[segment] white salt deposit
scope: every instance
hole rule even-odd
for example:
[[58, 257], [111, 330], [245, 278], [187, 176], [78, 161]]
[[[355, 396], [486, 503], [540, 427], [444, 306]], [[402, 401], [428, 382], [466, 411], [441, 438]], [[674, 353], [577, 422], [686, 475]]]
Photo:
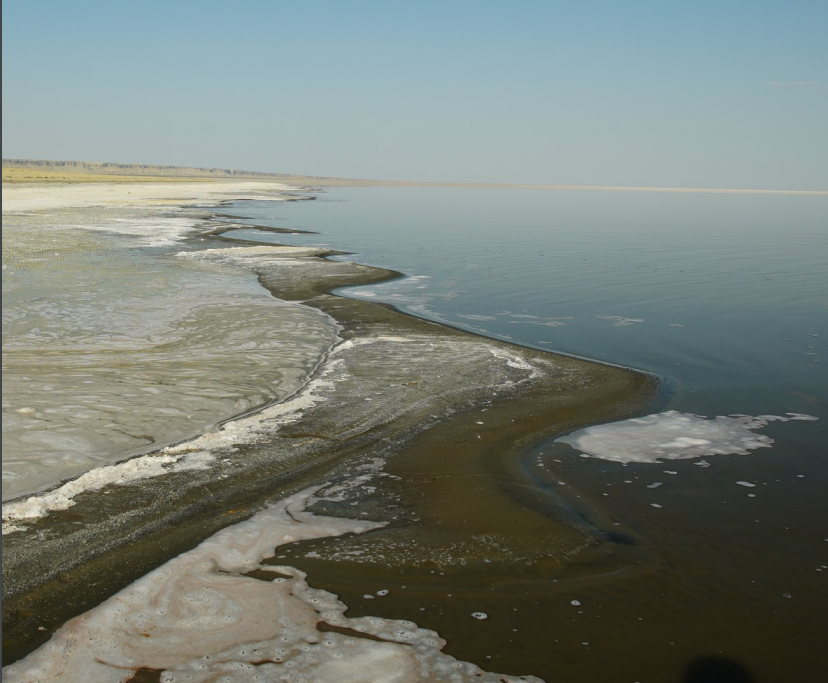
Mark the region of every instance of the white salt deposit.
[[221, 247], [203, 250], [196, 252], [185, 252], [180, 255], [184, 257], [202, 259], [217, 256], [243, 257], [252, 256], [266, 256], [270, 255], [278, 257], [289, 256], [300, 257], [315, 256], [327, 254], [330, 250], [313, 247], [279, 246], [258, 246]]
[[610, 320], [614, 321], [612, 325], [619, 326], [630, 326], [636, 323], [643, 323], [645, 319], [631, 318], [622, 316], [610, 315], [596, 315], [597, 318], [601, 319]]
[[98, 490], [109, 484], [125, 484], [174, 472], [207, 468], [215, 461], [214, 450], [233, 445], [254, 443], [264, 434], [273, 435], [282, 426], [296, 421], [305, 410], [325, 399], [316, 393], [331, 386], [327, 378], [340, 361], [332, 361], [320, 369], [318, 377], [307, 383], [303, 389], [288, 400], [271, 406], [252, 415], [227, 422], [217, 432], [209, 432], [187, 442], [164, 448], [160, 452], [134, 458], [118, 464], [94, 469], [52, 491], [5, 503], [2, 509], [3, 535], [24, 529], [15, 523], [33, 520], [45, 516], [50, 512], [66, 509], [74, 505], [73, 499], [82, 492]]
[[525, 370], [530, 372], [530, 378], [537, 378], [541, 373], [537, 368], [529, 363], [523, 358], [514, 353], [510, 353], [503, 349], [491, 348], [490, 353], [500, 360], [505, 361], [506, 365], [512, 368], [517, 369]]
[[[93, 683], [125, 683], [141, 668], [161, 670], [164, 683], [199, 683], [220, 680], [226, 683], [254, 681], [374, 682], [455, 681], [539, 681], [532, 677], [513, 677], [487, 673], [473, 664], [459, 661], [441, 652], [446, 642], [435, 632], [417, 627], [414, 622], [373, 617], [345, 618], [346, 605], [330, 592], [309, 587], [304, 573], [292, 567], [262, 564], [281, 545], [303, 540], [359, 533], [381, 527], [383, 523], [316, 516], [304, 509], [317, 489], [309, 489], [277, 503], [248, 520], [217, 533], [196, 548], [166, 563], [92, 610], [64, 624], [43, 647], [2, 671], [6, 683], [65, 680]], [[244, 575], [255, 570], [273, 573], [273, 580], [261, 580]], [[319, 631], [321, 623], [348, 632]]]
[[747, 455], [753, 449], [772, 446], [773, 439], [765, 435], [755, 434], [754, 430], [767, 426], [770, 421], [817, 420], [814, 416], [789, 412], [786, 416], [766, 415], [755, 417], [747, 415], [721, 416], [710, 419], [698, 415], [669, 411], [662, 413], [586, 428], [555, 440], [570, 445], [586, 456], [618, 462], [656, 463], [665, 460], [688, 459], [713, 455]]
[[[305, 411], [325, 401], [339, 379], [343, 378], [343, 360], [339, 355], [356, 346], [387, 343], [420, 342], [430, 338], [379, 335], [340, 342], [328, 355], [327, 361], [316, 368], [316, 376], [288, 399], [253, 414], [224, 423], [218, 430], [209, 431], [178, 445], [165, 447], [158, 452], [134, 458], [116, 465], [96, 468], [52, 491], [4, 503], [2, 513], [4, 534], [23, 530], [20, 524], [45, 516], [51, 511], [63, 510], [74, 505], [73, 499], [83, 491], [98, 490], [110, 484], [122, 484], [189, 469], [204, 469], [216, 461], [215, 453], [219, 450], [257, 442], [263, 438], [272, 439], [282, 427], [298, 420]], [[496, 355], [508, 367], [522, 369], [534, 375], [540, 371], [515, 354], [498, 351]]]
[[3, 507], [3, 535], [22, 528], [10, 523], [15, 521], [31, 520], [45, 516], [51, 511], [64, 510], [74, 505], [73, 499], [82, 492], [99, 490], [109, 484], [124, 484], [169, 473], [200, 469], [206, 469], [214, 460], [213, 456], [205, 451], [175, 455], [161, 455], [155, 454], [137, 457], [116, 465], [101, 467], [92, 470], [50, 492], [7, 503]]
[[177, 204], [215, 202], [283, 188], [263, 183], [237, 185], [202, 183], [198, 184], [100, 185], [95, 191], [82, 187], [3, 188], [3, 501], [56, 487], [68, 479], [216, 428], [221, 421], [288, 397], [304, 384], [336, 338], [336, 322], [314, 309], [276, 300], [246, 271], [197, 259], [173, 259], [167, 254], [137, 247], [170, 246], [194, 231], [212, 229], [201, 224], [202, 213], [183, 212]]

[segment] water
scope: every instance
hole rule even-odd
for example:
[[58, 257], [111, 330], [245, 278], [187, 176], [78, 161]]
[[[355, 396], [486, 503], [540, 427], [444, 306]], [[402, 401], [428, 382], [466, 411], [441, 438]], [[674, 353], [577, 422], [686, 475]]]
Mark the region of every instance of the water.
[[[389, 302], [410, 313], [517, 343], [644, 369], [661, 376], [664, 388], [650, 412], [678, 411], [666, 422], [710, 427], [681, 415], [811, 415], [819, 420], [741, 420], [757, 445], [746, 455], [719, 455], [657, 463], [654, 457], [627, 464], [583, 457], [566, 442], [546, 442], [525, 455], [522, 464], [537, 482], [582, 509], [602, 507], [607, 520], [619, 520], [656, 559], [636, 572], [550, 582], [542, 592], [473, 590], [453, 597], [440, 589], [376, 597], [387, 588], [382, 566], [350, 573], [336, 563], [327, 575], [300, 543], [278, 557], [309, 571], [309, 584], [341, 596], [350, 620], [361, 615], [410, 620], [447, 638], [446, 653], [499, 672], [536, 674], [549, 681], [678, 680], [683, 665], [700, 655], [722, 653], [772, 680], [813, 680], [826, 664], [821, 638], [824, 610], [828, 605], [825, 483], [826, 410], [825, 349], [828, 198], [720, 195], [657, 195], [615, 192], [562, 192], [436, 188], [353, 188], [326, 191], [315, 202], [283, 203], [244, 201], [227, 208], [228, 237], [302, 245], [324, 244], [353, 254], [338, 258], [396, 269], [405, 276], [381, 285], [343, 289], [345, 296]], [[274, 234], [254, 226], [314, 231], [310, 234]], [[742, 444], [746, 435], [724, 430]]]
[[409, 277], [388, 284], [342, 290], [345, 295], [393, 303], [403, 310], [477, 332], [533, 346], [647, 370], [663, 377], [674, 394], [670, 407], [691, 412], [755, 413], [814, 412], [826, 401], [826, 348], [828, 311], [828, 198], [739, 195], [656, 195], [643, 193], [429, 188], [352, 188], [326, 191], [316, 202], [274, 207], [250, 201], [237, 208], [255, 224], [314, 231], [320, 234], [286, 235], [253, 230], [234, 230], [231, 237], [295, 244], [322, 244], [353, 253], [348, 259], [399, 270]]
[[[658, 374], [664, 389], [648, 412], [677, 411], [674, 422], [709, 429], [692, 415], [811, 416], [818, 420], [759, 420], [753, 446], [740, 455], [715, 455], [658, 463], [655, 457], [628, 464], [584, 457], [564, 442], [545, 443], [526, 455], [522, 464], [540, 483], [563, 496], [587, 498], [640, 535], [659, 562], [640, 576], [613, 577], [511, 602], [480, 601], [473, 606], [491, 615], [473, 639], [449, 600], [436, 596], [411, 605], [419, 624], [436, 630], [449, 640], [447, 651], [459, 658], [490, 663], [494, 671], [529, 672], [549, 680], [679, 680], [683, 666], [703, 655], [720, 655], [742, 663], [761, 680], [811, 680], [828, 665], [819, 637], [828, 597], [828, 541], [825, 533], [828, 425], [826, 367], [828, 301], [828, 198], [760, 195], [662, 195], [616, 192], [562, 192], [433, 188], [352, 188], [326, 191], [316, 202], [273, 207], [247, 202], [230, 209], [248, 218], [230, 220], [232, 237], [300, 245], [326, 245], [352, 254], [340, 258], [396, 269], [405, 277], [382, 285], [342, 289], [345, 296], [390, 303], [410, 313], [516, 343], [630, 366]], [[401, 616], [392, 607], [383, 612], [361, 600], [363, 588], [329, 577], [319, 586], [337, 593], [357, 613]], [[276, 234], [254, 229], [256, 225], [310, 231], [317, 234]], [[318, 569], [299, 554], [289, 560], [300, 568]]]

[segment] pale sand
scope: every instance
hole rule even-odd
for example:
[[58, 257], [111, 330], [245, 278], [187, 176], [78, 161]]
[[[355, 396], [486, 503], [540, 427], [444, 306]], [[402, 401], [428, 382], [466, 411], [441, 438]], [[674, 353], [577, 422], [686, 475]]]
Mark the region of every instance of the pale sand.
[[105, 175], [100, 182], [90, 183], [85, 182], [52, 184], [26, 183], [7, 185], [4, 182], [2, 204], [3, 213], [58, 209], [98, 205], [111, 205], [136, 206], [179, 205], [188, 202], [260, 198], [274, 199], [273, 194], [292, 189], [289, 185], [272, 181], [230, 181], [198, 180], [186, 182], [167, 179], [148, 182], [142, 177], [133, 177], [130, 182], [113, 183]]
[[626, 186], [601, 186], [583, 185], [450, 182], [384, 180], [308, 176], [288, 174], [262, 173], [217, 169], [80, 162], [38, 161], [26, 166], [26, 160], [3, 160], [3, 184], [34, 183], [194, 183], [203, 183], [217, 179], [227, 182], [243, 182], [252, 178], [266, 182], [283, 183], [287, 186], [352, 187], [386, 186], [391, 187], [460, 187], [494, 189], [526, 189], [676, 193], [749, 194], [811, 196], [828, 196], [828, 190], [805, 190]]

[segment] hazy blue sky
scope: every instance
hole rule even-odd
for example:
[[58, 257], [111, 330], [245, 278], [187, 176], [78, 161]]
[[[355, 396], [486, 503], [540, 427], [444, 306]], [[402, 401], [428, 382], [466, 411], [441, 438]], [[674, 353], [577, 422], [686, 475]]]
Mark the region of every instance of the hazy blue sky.
[[208, 166], [317, 175], [401, 179], [632, 185], [828, 189], [828, 1], [693, 1], [465, 2], [219, 1], [6, 0], [3, 4], [3, 156]]

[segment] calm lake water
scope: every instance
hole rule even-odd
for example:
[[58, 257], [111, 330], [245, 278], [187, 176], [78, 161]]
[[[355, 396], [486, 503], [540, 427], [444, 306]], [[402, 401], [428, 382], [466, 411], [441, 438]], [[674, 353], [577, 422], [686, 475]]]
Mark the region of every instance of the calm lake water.
[[[648, 575], [577, 588], [577, 602], [587, 606], [572, 614], [551, 603], [515, 623], [515, 630], [529, 624], [556, 636], [524, 651], [456, 639], [455, 656], [472, 658], [491, 651], [494, 671], [527, 670], [552, 680], [677, 680], [682, 667], [695, 657], [720, 654], [743, 663], [760, 680], [807, 679], [828, 665], [819, 637], [828, 603], [828, 503], [824, 494], [828, 480], [828, 380], [828, 197], [446, 188], [351, 188], [326, 190], [316, 201], [290, 204], [238, 203], [227, 211], [247, 218], [227, 223], [249, 227], [231, 232], [232, 237], [299, 245], [323, 245], [351, 253], [343, 258], [400, 271], [406, 276], [390, 283], [340, 290], [347, 296], [387, 302], [413, 314], [516, 343], [646, 370], [661, 377], [664, 389], [648, 412], [677, 411], [707, 416], [808, 414], [818, 421], [773, 422], [760, 431], [775, 442], [748, 455], [717, 456], [659, 464], [623, 464], [580, 458], [568, 445], [547, 442], [526, 456], [525, 466], [550, 488], [572, 485], [637, 531], [661, 558], [661, 569]], [[254, 229], [256, 225], [310, 231], [316, 234], [277, 234]], [[456, 624], [425, 622], [445, 635], [456, 631]], [[589, 646], [588, 658], [573, 655]]]
[[351, 188], [327, 191], [314, 202], [277, 205], [247, 201], [235, 208], [253, 223], [318, 232], [310, 235], [267, 234], [261, 231], [235, 231], [233, 237], [296, 244], [321, 244], [353, 253], [348, 259], [401, 271], [409, 277], [383, 285], [345, 289], [344, 295], [390, 302], [405, 311], [525, 345], [568, 353], [646, 370], [664, 377], [673, 393], [670, 408], [702, 413], [813, 412], [825, 404], [828, 324], [828, 198], [761, 195], [670, 194], [445, 188]]

